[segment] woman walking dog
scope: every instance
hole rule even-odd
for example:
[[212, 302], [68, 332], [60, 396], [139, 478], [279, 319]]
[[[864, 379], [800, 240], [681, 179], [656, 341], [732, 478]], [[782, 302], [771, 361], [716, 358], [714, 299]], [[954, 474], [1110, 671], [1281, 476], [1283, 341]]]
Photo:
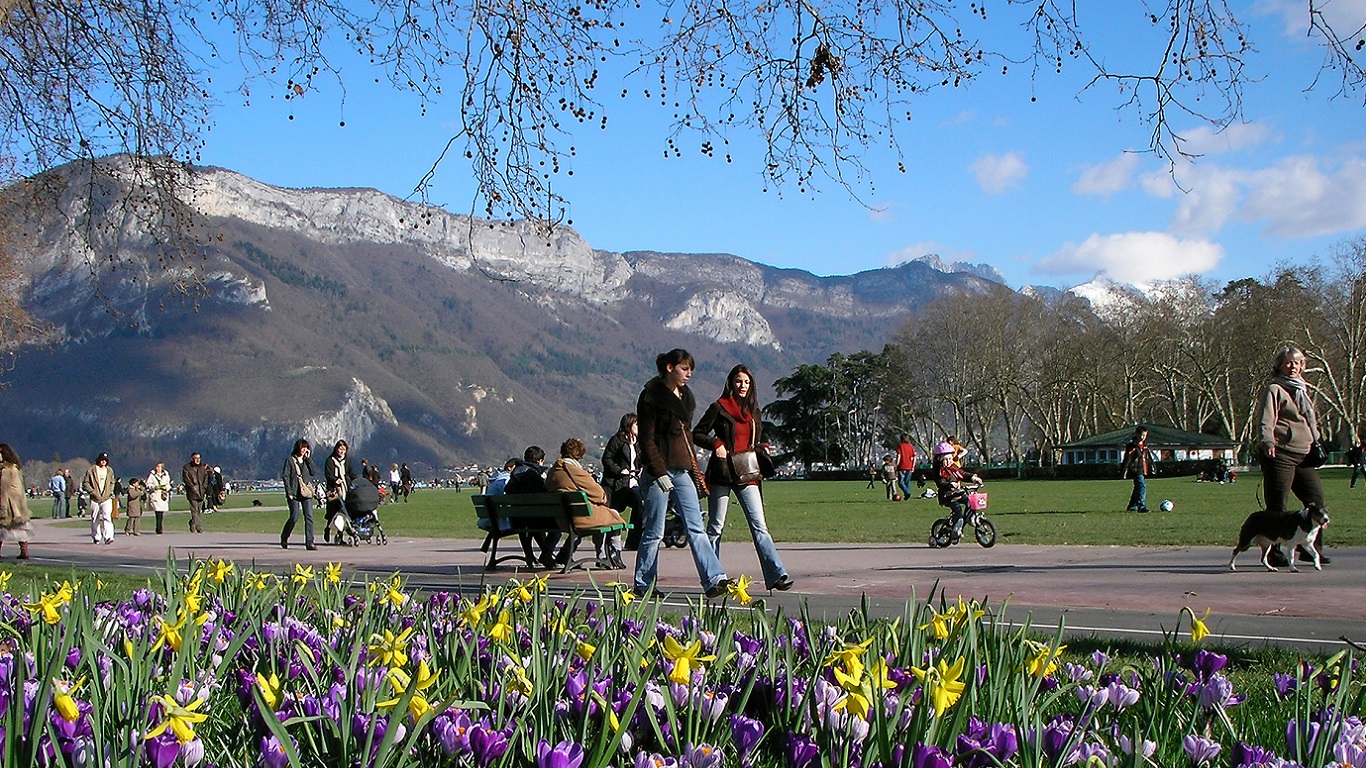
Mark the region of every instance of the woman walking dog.
[[[1324, 493], [1317, 469], [1323, 460], [1308, 460], [1312, 451], [1321, 450], [1319, 428], [1315, 411], [1303, 375], [1306, 359], [1302, 350], [1292, 345], [1281, 348], [1274, 357], [1271, 382], [1262, 390], [1257, 411], [1261, 452], [1260, 457], [1267, 511], [1286, 513], [1291, 492], [1306, 506], [1325, 507]], [[1323, 536], [1321, 531], [1313, 545], [1320, 554], [1320, 563], [1327, 564], [1331, 560], [1322, 554]], [[1289, 565], [1277, 562], [1278, 549], [1270, 559], [1272, 565]]]

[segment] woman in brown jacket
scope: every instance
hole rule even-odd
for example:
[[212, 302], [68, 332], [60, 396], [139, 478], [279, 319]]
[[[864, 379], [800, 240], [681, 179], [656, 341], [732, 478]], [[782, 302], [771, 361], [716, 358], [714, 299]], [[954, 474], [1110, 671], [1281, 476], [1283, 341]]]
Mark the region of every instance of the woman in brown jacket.
[[[570, 438], [560, 446], [560, 457], [548, 471], [546, 481], [546, 491], [583, 491], [587, 495], [593, 513], [585, 517], [575, 517], [573, 523], [576, 529], [590, 530], [609, 525], [623, 525], [625, 521], [615, 510], [608, 506], [608, 499], [605, 491], [582, 466], [580, 462], [586, 452], [584, 444], [578, 438]], [[593, 538], [600, 567], [619, 569], [626, 568], [621, 556], [622, 543], [620, 535], [615, 533], [601, 534], [594, 533]]]
[[29, 555], [28, 543], [31, 537], [30, 512], [27, 505], [20, 460], [14, 450], [7, 444], [0, 444], [0, 542], [9, 541], [19, 542], [20, 551], [18, 559], [28, 559]]

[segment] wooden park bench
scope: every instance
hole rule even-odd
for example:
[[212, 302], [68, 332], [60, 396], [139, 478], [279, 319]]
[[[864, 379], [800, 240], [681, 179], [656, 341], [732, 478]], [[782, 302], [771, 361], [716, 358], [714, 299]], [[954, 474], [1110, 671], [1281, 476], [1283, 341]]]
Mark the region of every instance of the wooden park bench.
[[[582, 490], [525, 494], [477, 495], [471, 498], [478, 515], [478, 527], [487, 533], [481, 551], [490, 553], [485, 569], [492, 570], [504, 562], [520, 560], [529, 568], [537, 567], [539, 560], [532, 550], [533, 534], [564, 533], [564, 541], [556, 556], [556, 561], [562, 564], [561, 573], [577, 568], [593, 567], [597, 557], [574, 559], [574, 553], [582, 537], [628, 530], [630, 524], [617, 524], [577, 530], [573, 525], [573, 517], [588, 517], [593, 512], [587, 496]], [[517, 536], [522, 546], [522, 553], [498, 555], [499, 540], [509, 536]]]

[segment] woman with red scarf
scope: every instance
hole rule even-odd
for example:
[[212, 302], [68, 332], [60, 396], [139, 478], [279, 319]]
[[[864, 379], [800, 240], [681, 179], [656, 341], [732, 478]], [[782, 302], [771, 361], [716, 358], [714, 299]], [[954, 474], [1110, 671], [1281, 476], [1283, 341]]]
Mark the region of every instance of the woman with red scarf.
[[788, 590], [793, 586], [766, 525], [755, 451], [760, 446], [761, 420], [751, 372], [745, 365], [737, 365], [730, 372], [721, 397], [709, 407], [697, 424], [692, 436], [699, 446], [711, 446], [713, 453], [705, 471], [709, 494], [707, 534], [719, 559], [721, 538], [730, 496], [733, 489], [746, 516], [767, 589]]

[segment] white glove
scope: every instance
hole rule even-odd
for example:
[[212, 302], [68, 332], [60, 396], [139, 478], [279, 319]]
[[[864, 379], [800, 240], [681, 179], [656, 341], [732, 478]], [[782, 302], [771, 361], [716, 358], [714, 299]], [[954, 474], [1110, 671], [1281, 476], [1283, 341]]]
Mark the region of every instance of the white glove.
[[655, 480], [655, 485], [667, 494], [673, 490], [674, 484], [670, 476], [666, 474], [659, 477]]

